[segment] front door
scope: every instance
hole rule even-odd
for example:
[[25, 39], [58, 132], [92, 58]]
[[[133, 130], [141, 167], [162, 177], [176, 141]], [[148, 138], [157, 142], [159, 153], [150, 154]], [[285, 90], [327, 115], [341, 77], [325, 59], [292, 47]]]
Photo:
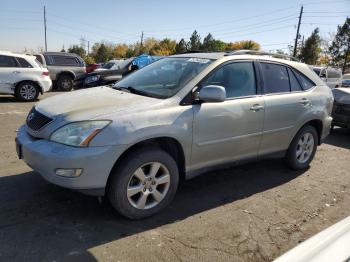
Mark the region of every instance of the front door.
[[16, 61], [13, 57], [4, 55], [0, 55], [0, 93], [6, 94], [10, 94], [14, 92], [14, 82], [16, 71], [16, 65], [17, 67]]
[[250, 61], [238, 61], [222, 65], [202, 81], [199, 86], [201, 87], [214, 84], [223, 86], [226, 90], [227, 100], [220, 103], [202, 103], [194, 106], [193, 139], [191, 166], [192, 170], [200, 169], [208, 166], [230, 162], [237, 160], [257, 157], [259, 147], [263, 128], [264, 108], [264, 102], [262, 97], [257, 94], [257, 84], [254, 63]]

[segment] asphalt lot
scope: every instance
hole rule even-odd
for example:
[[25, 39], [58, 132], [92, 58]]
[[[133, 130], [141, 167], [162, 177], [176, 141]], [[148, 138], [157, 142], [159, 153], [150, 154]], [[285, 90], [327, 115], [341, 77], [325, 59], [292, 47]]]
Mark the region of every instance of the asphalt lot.
[[[336, 129], [319, 149], [308, 171], [300, 172], [291, 171], [279, 160], [271, 160], [209, 173], [186, 182], [182, 185], [173, 203], [161, 214], [142, 221], [129, 221], [119, 216], [105, 203], [99, 204], [96, 198], [74, 192], [49, 184], [16, 157], [14, 139], [16, 130], [24, 121], [27, 113], [34, 104], [16, 102], [12, 97], [0, 96], [0, 261], [209, 261], [270, 261], [309, 237], [350, 214], [350, 130]], [[48, 93], [44, 97], [56, 94]]]

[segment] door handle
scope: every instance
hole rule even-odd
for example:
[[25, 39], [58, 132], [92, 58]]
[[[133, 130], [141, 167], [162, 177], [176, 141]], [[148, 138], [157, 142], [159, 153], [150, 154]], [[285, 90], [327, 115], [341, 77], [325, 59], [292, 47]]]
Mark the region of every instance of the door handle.
[[255, 112], [260, 110], [264, 108], [264, 106], [258, 104], [254, 104], [250, 109], [250, 110]]
[[305, 105], [305, 106], [310, 104], [310, 100], [305, 98], [302, 98], [299, 102], [300, 104]]
[[14, 71], [11, 73], [15, 74], [19, 74], [21, 72], [19, 71]]

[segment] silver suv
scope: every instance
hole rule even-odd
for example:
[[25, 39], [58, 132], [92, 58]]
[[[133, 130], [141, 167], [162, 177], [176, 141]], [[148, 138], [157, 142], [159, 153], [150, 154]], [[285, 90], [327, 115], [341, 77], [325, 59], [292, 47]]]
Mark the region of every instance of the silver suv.
[[306, 169], [314, 157], [317, 147], [328, 134], [330, 129], [333, 98], [330, 88], [306, 65], [298, 62], [275, 58], [270, 55], [236, 53], [200, 53], [176, 55], [162, 59], [131, 74], [112, 86], [98, 87], [55, 96], [42, 101], [35, 106], [28, 115], [26, 124], [21, 127], [17, 135], [17, 150], [19, 157], [51, 183], [98, 196], [106, 195], [115, 209], [123, 215], [132, 219], [137, 219], [153, 215], [168, 205], [174, 197], [180, 180], [191, 178], [210, 169], [273, 156], [283, 157], [292, 169]]
[[51, 78], [54, 83], [54, 88], [63, 91], [69, 91], [73, 89], [73, 84], [74, 79], [83, 75], [86, 73], [86, 69], [84, 60], [79, 56], [75, 54], [71, 53], [57, 52], [48, 52], [41, 54], [35, 54], [35, 56], [40, 63], [49, 70], [49, 74]]

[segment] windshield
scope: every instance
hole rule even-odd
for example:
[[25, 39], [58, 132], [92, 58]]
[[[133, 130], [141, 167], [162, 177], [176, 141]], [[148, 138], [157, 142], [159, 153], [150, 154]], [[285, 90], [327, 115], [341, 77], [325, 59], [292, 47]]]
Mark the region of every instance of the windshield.
[[109, 69], [116, 63], [113, 62], [110, 62], [106, 63], [106, 64], [101, 67], [105, 69]]
[[187, 83], [200, 73], [205, 68], [214, 60], [198, 58], [180, 58], [168, 57], [170, 58], [165, 58], [151, 64], [137, 71], [113, 85], [116, 88], [127, 88], [131, 87], [136, 92], [155, 97], [166, 98], [173, 96]]

